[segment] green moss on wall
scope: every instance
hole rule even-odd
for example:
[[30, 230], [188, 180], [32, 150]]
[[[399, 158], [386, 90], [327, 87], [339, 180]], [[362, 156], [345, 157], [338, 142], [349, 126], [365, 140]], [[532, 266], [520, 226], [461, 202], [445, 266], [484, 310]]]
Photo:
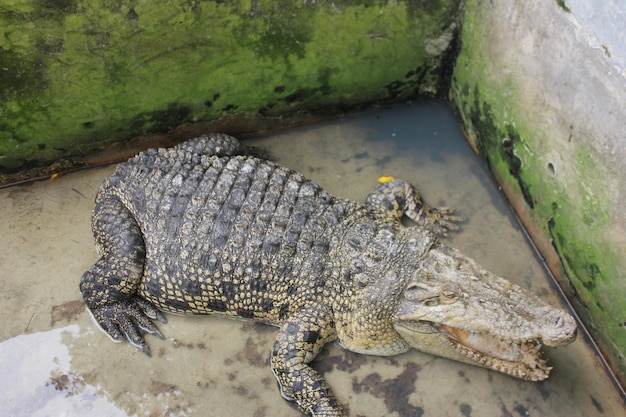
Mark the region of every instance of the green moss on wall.
[[488, 54], [490, 39], [484, 32], [484, 20], [476, 2], [467, 2], [461, 39], [462, 43], [452, 82], [451, 97], [475, 148], [501, 183], [505, 183], [523, 198], [532, 222], [552, 244], [561, 261], [565, 273], [572, 285], [574, 304], [597, 340], [613, 357], [612, 363], [626, 376], [626, 334], [625, 330], [626, 304], [620, 272], [626, 266], [620, 249], [613, 246], [608, 238], [612, 226], [613, 194], [604, 178], [611, 178], [607, 167], [594, 158], [592, 149], [584, 145], [594, 138], [581, 138], [577, 143], [578, 149], [569, 165], [562, 167], [550, 155], [555, 144], [546, 132], [537, 127], [537, 121], [528, 116], [533, 113], [524, 107], [524, 87], [515, 77], [515, 73], [506, 71], [493, 62], [493, 56]]
[[564, 11], [568, 13], [572, 12], [571, 11], [567, 5], [565, 1], [566, 0], [556, 0], [557, 5]]
[[102, 1], [90, 0], [29, 0], [0, 4], [0, 167], [0, 174], [72, 156], [147, 133], [164, 132], [178, 125], [239, 115], [258, 118], [282, 116], [302, 110], [331, 112], [368, 102], [431, 96], [444, 92], [459, 0], [442, 0], [418, 7], [414, 2], [360, 1], [327, 2], [249, 1], [224, 2], [202, 1], [141, 2], [133, 0]]

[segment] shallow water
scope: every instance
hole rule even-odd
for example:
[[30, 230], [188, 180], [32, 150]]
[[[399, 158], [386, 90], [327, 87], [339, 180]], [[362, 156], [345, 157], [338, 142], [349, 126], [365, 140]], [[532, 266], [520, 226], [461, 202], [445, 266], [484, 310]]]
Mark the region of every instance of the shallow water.
[[[54, 180], [0, 190], [0, 323], [0, 408], [3, 416], [299, 416], [298, 412], [282, 400], [269, 367], [269, 352], [277, 331], [272, 327], [220, 318], [168, 316], [169, 324], [160, 326], [167, 339], [148, 338], [154, 356], [149, 358], [128, 344], [114, 344], [97, 329], [86, 312], [77, 286], [81, 275], [97, 258], [90, 231], [90, 217], [97, 188], [114, 169], [113, 165], [64, 176]], [[430, 204], [457, 207], [469, 218], [461, 232], [445, 240], [492, 271], [532, 291], [550, 303], [564, 306], [501, 194], [463, 138], [446, 103], [430, 103], [367, 112], [286, 133], [245, 141], [269, 153], [271, 158], [310, 177], [335, 195], [362, 201], [381, 175], [391, 175], [413, 181]], [[549, 380], [539, 383], [524, 382], [495, 372], [415, 352], [388, 358], [358, 355], [329, 344], [314, 364], [322, 372], [352, 416], [626, 416], [625, 406], [589, 345], [580, 337], [572, 345], [546, 351], [554, 370]]]

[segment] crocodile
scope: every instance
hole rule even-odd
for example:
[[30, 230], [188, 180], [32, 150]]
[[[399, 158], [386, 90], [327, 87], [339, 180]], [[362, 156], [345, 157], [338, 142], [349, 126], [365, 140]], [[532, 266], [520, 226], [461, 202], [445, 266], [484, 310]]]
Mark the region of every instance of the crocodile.
[[[345, 412], [324, 379], [310, 364], [326, 343], [337, 341], [342, 347], [362, 354], [391, 356], [414, 349], [509, 374], [525, 380], [543, 381], [551, 372], [540, 352], [541, 345], [558, 346], [570, 343], [576, 336], [576, 321], [562, 309], [553, 308], [528, 291], [493, 274], [439, 239], [458, 228], [464, 219], [448, 208], [435, 208], [425, 203], [413, 185], [400, 179], [380, 183], [362, 204], [332, 196], [311, 180], [271, 161], [246, 155], [237, 139], [224, 134], [209, 134], [166, 149], [150, 149], [117, 166], [116, 171], [106, 179], [96, 195], [92, 227], [100, 259], [81, 277], [80, 290], [94, 321], [114, 341], [128, 341], [149, 355], [150, 350], [143, 336], [150, 334], [165, 338], [154, 322], [167, 322], [163, 312], [223, 316], [257, 321], [280, 327], [269, 357], [282, 396], [310, 416], [345, 416]], [[404, 215], [416, 223], [405, 227]]]

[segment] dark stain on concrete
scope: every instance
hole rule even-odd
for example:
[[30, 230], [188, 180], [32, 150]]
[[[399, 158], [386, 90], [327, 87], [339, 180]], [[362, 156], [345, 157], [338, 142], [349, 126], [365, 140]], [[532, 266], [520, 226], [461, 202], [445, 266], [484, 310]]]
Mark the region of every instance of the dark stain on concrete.
[[51, 312], [51, 318], [50, 325], [53, 326], [57, 323], [61, 321], [69, 322], [74, 321], [77, 319], [79, 315], [85, 311], [85, 304], [83, 300], [76, 300], [58, 305], [52, 307]]
[[383, 380], [379, 373], [373, 373], [368, 375], [359, 382], [355, 376], [352, 386], [355, 393], [366, 392], [377, 398], [383, 399], [389, 413], [397, 412], [400, 416], [411, 416], [420, 417], [425, 413], [422, 407], [412, 405], [409, 401], [409, 397], [414, 391], [418, 373], [422, 368], [414, 363], [408, 363], [404, 365], [404, 370], [397, 378]]
[[341, 371], [351, 373], [357, 370], [367, 361], [367, 357], [364, 355], [342, 349], [338, 354], [331, 354], [326, 348], [316, 357], [314, 367], [318, 372], [323, 373], [330, 372], [335, 368]]
[[462, 403], [459, 408], [464, 417], [471, 417], [472, 409], [472, 408], [469, 404], [463, 403]]

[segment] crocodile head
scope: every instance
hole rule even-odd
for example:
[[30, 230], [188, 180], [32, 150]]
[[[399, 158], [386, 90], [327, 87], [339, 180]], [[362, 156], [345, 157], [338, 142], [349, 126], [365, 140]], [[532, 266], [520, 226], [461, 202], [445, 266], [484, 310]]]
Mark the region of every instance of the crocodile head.
[[558, 346], [572, 342], [576, 336], [576, 324], [574, 318], [562, 310], [551, 307], [526, 290], [486, 270], [460, 252], [441, 243], [429, 233], [417, 228], [411, 227], [400, 231], [398, 240], [406, 242], [397, 249], [397, 255], [411, 265], [410, 270], [404, 269], [407, 278], [392, 319], [393, 327], [410, 346], [421, 351], [499, 371], [526, 380], [539, 381], [547, 378], [551, 369], [541, 355], [541, 345]]

